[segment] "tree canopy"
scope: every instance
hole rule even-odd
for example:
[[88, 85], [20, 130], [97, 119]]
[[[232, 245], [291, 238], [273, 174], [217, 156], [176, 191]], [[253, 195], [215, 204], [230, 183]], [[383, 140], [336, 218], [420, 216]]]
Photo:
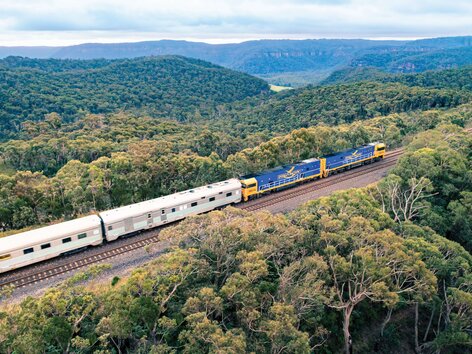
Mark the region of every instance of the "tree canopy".
[[0, 139], [5, 139], [21, 129], [21, 123], [26, 120], [39, 121], [47, 114], [55, 112], [61, 115], [66, 122], [84, 117], [86, 113], [96, 114], [123, 111], [146, 113], [156, 117], [173, 118], [182, 121], [189, 119], [198, 111], [205, 112], [220, 104], [231, 102], [268, 91], [268, 84], [262, 80], [199, 60], [173, 56], [163, 56], [121, 60], [65, 61], [49, 59], [8, 58], [0, 61]]

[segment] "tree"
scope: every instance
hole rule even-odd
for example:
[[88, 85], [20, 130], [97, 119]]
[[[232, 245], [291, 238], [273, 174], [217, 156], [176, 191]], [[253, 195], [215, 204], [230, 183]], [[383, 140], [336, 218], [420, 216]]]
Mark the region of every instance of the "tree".
[[394, 221], [399, 222], [411, 221], [420, 216], [421, 211], [430, 205], [424, 202], [434, 194], [430, 194], [433, 190], [431, 181], [422, 176], [419, 178], [412, 178], [405, 183], [400, 177], [391, 173], [387, 178], [383, 179], [377, 186], [377, 190], [379, 194], [382, 205], [382, 210], [386, 212], [391, 212], [394, 216]]
[[429, 269], [436, 274], [438, 290], [433, 299], [425, 304], [424, 308], [429, 311], [428, 316], [428, 324], [421, 338], [419, 337], [418, 322], [420, 307], [416, 306], [415, 324], [416, 328], [415, 339], [417, 351], [435, 350], [439, 351], [445, 348], [466, 348], [472, 345], [472, 337], [471, 332], [472, 324], [470, 295], [472, 291], [472, 256], [462, 247], [458, 244], [434, 233], [431, 229], [417, 226], [407, 222], [403, 227], [403, 234], [409, 247], [419, 253]]
[[365, 193], [358, 191], [349, 191], [335, 194], [329, 198], [325, 198], [306, 204], [301, 214], [295, 216], [295, 221], [309, 231], [316, 240], [315, 250], [322, 258], [326, 264], [327, 271], [323, 280], [325, 284], [326, 303], [329, 307], [342, 311], [344, 340], [344, 350], [348, 354], [353, 343], [350, 332], [351, 316], [359, 303], [368, 300], [392, 307], [405, 297], [419, 301], [428, 298], [434, 293], [436, 278], [421, 259], [420, 254], [409, 249], [402, 238], [386, 228], [392, 225], [375, 206], [375, 201]]
[[[353, 310], [362, 301], [367, 299], [374, 302], [381, 302], [388, 306], [394, 306], [399, 300], [399, 296], [404, 293], [414, 297], [430, 297], [434, 289], [434, 275], [427, 269], [422, 261], [416, 255], [412, 254], [402, 245], [401, 238], [388, 231], [373, 233], [371, 229], [366, 232], [356, 233], [352, 241], [351, 249], [346, 253], [340, 253], [336, 246], [332, 243], [329, 235], [322, 236], [325, 247], [323, 254], [329, 267], [330, 283], [330, 290], [334, 295], [327, 305], [343, 312], [343, 328], [346, 353], [349, 353], [352, 341], [349, 329]], [[352, 222], [365, 224], [360, 219]]]
[[454, 200], [449, 203], [448, 208], [452, 214], [451, 217], [452, 220], [451, 231], [452, 238], [456, 240], [464, 246], [467, 250], [472, 250], [472, 221], [470, 215], [472, 215], [472, 192], [468, 191], [463, 191], [465, 192], [461, 192], [461, 198], [458, 200]]
[[271, 344], [270, 352], [273, 354], [290, 353], [310, 353], [309, 339], [308, 334], [298, 330], [297, 327], [297, 317], [294, 308], [289, 305], [278, 303], [274, 303], [270, 309], [271, 318], [265, 321], [262, 326], [265, 333], [269, 339]]

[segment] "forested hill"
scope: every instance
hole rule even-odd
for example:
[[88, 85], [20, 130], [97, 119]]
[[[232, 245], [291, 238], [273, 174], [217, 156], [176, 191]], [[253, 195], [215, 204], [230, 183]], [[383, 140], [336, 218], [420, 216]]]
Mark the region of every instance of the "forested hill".
[[424, 50], [417, 48], [413, 48], [405, 47], [398, 50], [400, 51], [378, 51], [373, 53], [369, 53], [354, 59], [350, 64], [351, 67], [376, 67], [388, 72], [398, 73], [421, 72], [428, 70], [454, 68], [472, 64], [472, 46], [467, 47], [430, 50]]
[[44, 115], [53, 112], [58, 112], [65, 121], [70, 121], [83, 116], [87, 113], [108, 113], [120, 110], [137, 111], [159, 117], [172, 118], [183, 121], [197, 112], [205, 112], [219, 104], [231, 102], [268, 91], [268, 83], [254, 77], [217, 66], [203, 61], [174, 56], [162, 56], [132, 59], [83, 61], [77, 60], [31, 59], [12, 57], [0, 61], [0, 140], [8, 137], [10, 133], [19, 129], [21, 123], [26, 120], [35, 121], [44, 119]]
[[417, 86], [434, 88], [439, 89], [445, 88], [472, 91], [472, 66], [467, 66], [462, 68], [436, 71], [428, 71], [416, 74], [391, 74], [383, 72], [376, 68], [371, 67], [349, 68], [342, 69], [334, 72], [326, 79], [322, 81], [321, 85], [331, 85], [343, 83], [350, 83], [364, 81], [376, 81], [386, 83], [396, 82], [411, 86]]
[[[321, 123], [332, 125], [340, 124], [395, 113], [436, 108], [445, 108], [452, 107], [468, 102], [472, 99], [472, 92], [463, 89], [457, 90], [460, 81], [451, 83], [431, 80], [430, 84], [434, 87], [433, 82], [440, 88], [433, 88], [427, 87], [427, 80], [421, 77], [411, 76], [404, 82], [364, 82], [327, 86], [303, 88], [282, 93], [268, 98], [261, 102], [252, 105], [237, 103], [227, 106], [227, 112], [218, 111], [219, 116], [224, 115], [223, 123], [220, 128], [224, 130], [230, 120], [235, 122], [241, 132], [247, 132], [264, 131], [272, 134], [288, 132], [295, 129], [317, 125]], [[467, 83], [465, 79], [461, 87], [465, 88]], [[216, 118], [216, 124], [222, 118]], [[458, 72], [458, 76], [463, 74]]]

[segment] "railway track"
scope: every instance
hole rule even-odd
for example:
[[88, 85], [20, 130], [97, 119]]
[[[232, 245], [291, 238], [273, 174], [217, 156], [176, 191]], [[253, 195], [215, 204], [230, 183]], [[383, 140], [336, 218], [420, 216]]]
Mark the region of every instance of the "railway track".
[[146, 246], [159, 241], [157, 232], [148, 231], [154, 235], [136, 241], [127, 243], [82, 258], [64, 264], [51, 266], [40, 270], [28, 269], [29, 272], [25, 273], [21, 272], [16, 276], [1, 278], [0, 281], [0, 288], [7, 286], [14, 286], [15, 288], [19, 288], [42, 281], [86, 266], [102, 262], [108, 259]]
[[[142, 233], [138, 239], [131, 237], [124, 239], [118, 241], [116, 245], [112, 244], [108, 244], [94, 248], [92, 254], [83, 256], [73, 260], [67, 261], [67, 256], [63, 259], [65, 262], [61, 264], [33, 266], [4, 274], [0, 276], [0, 288], [11, 286], [18, 288], [25, 287], [93, 264], [99, 263], [113, 257], [125, 254], [129, 252], [159, 241], [158, 235], [160, 230], [171, 225], [165, 226]], [[393, 166], [396, 162], [399, 156], [403, 153], [403, 149], [397, 149], [387, 154], [383, 160], [372, 164], [359, 167], [325, 179], [311, 181], [307, 183], [253, 200], [247, 203], [235, 206], [244, 210], [253, 211], [264, 209], [265, 207], [299, 197], [309, 191], [315, 189], [321, 189], [337, 183], [355, 178], [367, 173], [373, 172], [386, 167]], [[99, 250], [103, 247], [103, 251]]]

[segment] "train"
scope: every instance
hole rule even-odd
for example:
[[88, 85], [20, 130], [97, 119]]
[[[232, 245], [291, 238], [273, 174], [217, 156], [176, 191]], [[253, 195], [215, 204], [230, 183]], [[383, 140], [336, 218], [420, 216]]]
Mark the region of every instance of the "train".
[[70, 253], [109, 242], [169, 223], [230, 205], [246, 202], [252, 199], [314, 179], [327, 177], [335, 173], [383, 159], [386, 152], [386, 144], [379, 142], [375, 142], [347, 150], [278, 167], [255, 174], [246, 175], [157, 198], [101, 212], [76, 219], [0, 238], [0, 273], [6, 272]]

